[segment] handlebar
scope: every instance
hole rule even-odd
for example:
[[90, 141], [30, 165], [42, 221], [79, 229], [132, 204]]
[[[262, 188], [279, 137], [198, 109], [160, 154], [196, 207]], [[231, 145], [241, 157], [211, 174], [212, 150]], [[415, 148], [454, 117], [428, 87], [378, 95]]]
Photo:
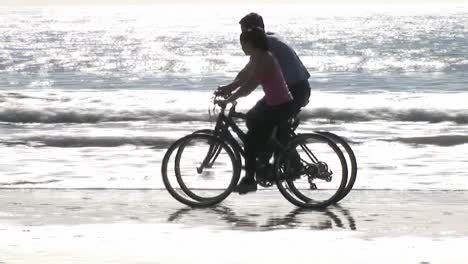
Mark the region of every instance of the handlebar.
[[[228, 115], [230, 117], [236, 118], [240, 118], [244, 119], [246, 118], [246, 114], [244, 113], [236, 112], [237, 101], [232, 101], [234, 102], [230, 102], [231, 106], [229, 110]], [[226, 100], [222, 100], [216, 99], [219, 97], [215, 97], [213, 103], [221, 107], [221, 112], [224, 113], [227, 107], [227, 104], [229, 104], [224, 101]]]

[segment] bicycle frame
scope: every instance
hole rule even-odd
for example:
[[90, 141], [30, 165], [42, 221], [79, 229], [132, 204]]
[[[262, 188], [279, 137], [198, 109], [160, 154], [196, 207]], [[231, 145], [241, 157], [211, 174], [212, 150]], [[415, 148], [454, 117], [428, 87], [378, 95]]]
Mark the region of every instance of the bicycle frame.
[[[351, 188], [356, 176], [356, 162], [353, 152], [345, 141], [333, 133], [318, 131], [310, 133], [295, 133], [299, 122], [296, 115], [276, 126], [269, 136], [268, 149], [259, 153], [256, 165], [257, 174], [256, 178], [257, 184], [268, 188], [275, 184], [286, 199], [297, 206], [307, 208], [321, 208], [344, 198]], [[247, 140], [247, 133], [241, 129], [242, 125], [237, 119], [247, 120], [247, 114], [236, 112], [236, 101], [229, 108], [221, 101], [215, 101], [214, 104], [219, 106], [221, 111], [217, 115], [214, 127], [193, 132], [196, 135], [188, 135], [175, 142], [167, 151], [162, 162], [162, 169], [163, 181], [172, 196], [182, 203], [192, 206], [207, 206], [215, 204], [226, 198], [233, 189], [239, 178], [242, 168], [242, 158], [246, 156], [244, 148]], [[233, 177], [223, 196], [208, 197], [204, 194], [196, 194], [184, 183], [183, 176], [180, 172], [180, 162], [184, 149], [192, 147], [195, 143], [195, 150], [202, 145], [196, 145], [198, 141], [202, 144], [207, 144], [204, 152], [196, 155], [203, 160], [191, 159], [188, 165], [194, 165], [199, 174], [211, 168], [224, 170], [227, 161], [233, 164]], [[318, 190], [314, 179], [319, 179], [331, 182], [333, 172], [328, 166], [328, 156], [322, 161], [318, 159], [319, 153], [322, 153], [322, 147], [316, 148], [315, 141], [328, 149], [327, 144], [339, 163], [332, 163], [341, 169], [339, 175], [342, 175], [338, 189], [329, 199], [320, 199], [316, 201], [300, 191], [301, 187], [308, 182], [311, 190]], [[179, 194], [168, 180], [168, 162], [176, 150], [174, 171], [183, 194]], [[351, 181], [347, 183], [347, 162], [336, 142], [345, 148], [351, 161], [352, 169]], [[301, 179], [299, 185], [295, 184], [297, 179]]]
[[240, 155], [245, 158], [245, 151], [239, 142], [232, 134], [229, 128], [236, 134], [243, 145], [245, 144], [246, 137], [246, 133], [237, 125], [233, 118], [237, 118], [245, 120], [246, 118], [246, 114], [237, 112], [235, 110], [236, 105], [234, 104], [230, 109], [228, 115], [225, 114], [226, 106], [223, 106], [218, 116], [214, 131], [215, 131], [214, 135], [221, 138], [225, 139], [236, 148]]
[[[237, 112], [235, 110], [236, 104], [233, 104], [230, 109], [227, 115], [225, 113], [226, 109], [226, 105], [221, 106], [221, 111], [218, 116], [215, 126], [214, 132], [214, 136], [221, 138], [229, 142], [234, 149], [235, 147], [235, 152], [238, 152], [245, 160], [245, 152], [244, 148], [240, 145], [238, 140], [233, 136], [229, 129], [230, 127], [238, 137], [244, 146], [246, 137], [246, 133], [242, 131], [233, 119], [233, 118], [246, 119], [246, 114]], [[203, 169], [203, 167], [209, 167], [215, 162], [218, 155], [221, 150], [219, 146], [211, 145], [201, 165], [198, 169], [199, 174]], [[318, 160], [312, 152], [307, 146], [301, 144], [301, 147], [311, 160], [318, 161]], [[284, 149], [284, 146], [275, 138], [273, 138], [274, 144], [281, 149]], [[297, 136], [294, 130], [295, 124], [289, 131], [291, 137]], [[277, 134], [274, 131], [273, 134]]]

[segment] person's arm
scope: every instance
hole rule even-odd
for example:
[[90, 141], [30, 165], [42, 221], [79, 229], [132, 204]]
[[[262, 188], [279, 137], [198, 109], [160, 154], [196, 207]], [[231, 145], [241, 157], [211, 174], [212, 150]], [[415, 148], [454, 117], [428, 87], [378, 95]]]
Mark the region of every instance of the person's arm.
[[235, 90], [241, 86], [249, 80], [251, 78], [249, 78], [252, 74], [252, 67], [250, 61], [249, 62], [240, 72], [239, 72], [234, 80], [234, 81], [229, 84], [224, 86], [220, 86], [217, 90], [217, 92], [222, 94], [229, 95]]
[[248, 95], [258, 86], [257, 77], [260, 73], [261, 67], [260, 62], [256, 62], [251, 60], [247, 66], [245, 67], [249, 69], [249, 74], [245, 76], [246, 78], [240, 86], [241, 87], [226, 100], [227, 102], [231, 102], [235, 101], [241, 97], [247, 96]]
[[248, 95], [258, 86], [258, 83], [253, 79], [249, 79], [234, 93], [225, 101], [230, 102], [232, 102], [237, 100], [238, 98], [247, 96]]
[[237, 75], [235, 79], [235, 81], [239, 83], [239, 87], [241, 85], [249, 79], [249, 75], [251, 74], [251, 66], [249, 62]]

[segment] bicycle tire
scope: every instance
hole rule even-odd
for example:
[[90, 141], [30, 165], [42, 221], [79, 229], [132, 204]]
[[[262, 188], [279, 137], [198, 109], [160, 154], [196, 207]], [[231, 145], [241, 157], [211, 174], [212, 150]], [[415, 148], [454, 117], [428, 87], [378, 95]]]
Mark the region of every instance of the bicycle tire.
[[[241, 165], [239, 166], [242, 166], [242, 158], [238, 144], [236, 144], [232, 143], [230, 139], [223, 139], [223, 140], [227, 145], [231, 147], [231, 149], [235, 155], [236, 159], [240, 162]], [[215, 135], [215, 130], [209, 129], [202, 129], [194, 132], [191, 134], [202, 134]]]
[[[347, 183], [347, 173], [348, 175], [346, 160], [339, 147], [330, 139], [322, 135], [314, 133], [310, 133], [306, 134], [298, 134], [288, 143], [285, 150], [278, 154], [278, 158], [275, 162], [275, 171], [277, 180], [276, 181], [277, 187], [282, 195], [290, 202], [298, 207], [312, 209], [322, 209], [335, 202], [341, 195]], [[330, 197], [320, 202], [316, 202], [303, 194], [301, 192], [295, 185], [294, 180], [285, 177], [281, 171], [283, 163], [291, 152], [296, 150], [296, 146], [302, 146], [301, 141], [305, 143], [307, 139], [313, 139], [319, 142], [321, 142], [329, 146], [338, 159], [341, 170], [341, 180], [339, 181], [339, 185]], [[284, 187], [283, 184], [287, 184]]]
[[[199, 134], [190, 134], [178, 140], [171, 145], [166, 152], [163, 158], [161, 169], [161, 173], [166, 190], [178, 201], [192, 207], [208, 207], [219, 203], [230, 195], [240, 178], [240, 169], [231, 149], [227, 144], [218, 138], [211, 135]], [[221, 194], [209, 199], [201, 199], [197, 200], [185, 197], [179, 193], [177, 191], [172, 185], [169, 179], [168, 169], [169, 161], [174, 151], [178, 150], [181, 144], [187, 144], [187, 141], [196, 137], [212, 141], [221, 146], [226, 152], [233, 165], [232, 177], [228, 186]], [[184, 184], [183, 180], [177, 179], [177, 181], [184, 194], [188, 196], [187, 191], [188, 187]], [[179, 184], [182, 182], [185, 189]]]
[[[177, 181], [183, 192], [193, 200], [202, 202], [202, 201], [215, 199], [216, 200], [222, 197], [223, 193], [217, 196], [213, 197], [205, 197], [198, 195], [194, 192], [189, 189], [182, 178], [180, 170], [180, 163], [181, 157], [186, 145], [190, 142], [191, 139], [198, 138], [195, 136], [191, 137], [187, 136], [186, 138], [178, 147], [175, 159], [175, 168], [174, 166]], [[220, 153], [224, 147], [216, 141], [214, 144], [210, 145], [210, 148], [204, 159], [203, 158], [202, 166], [206, 166], [206, 168], [211, 168], [218, 157]], [[235, 168], [241, 168], [238, 164], [232, 167]], [[238, 159], [235, 159], [235, 163], [238, 163]], [[192, 135], [201, 135], [193, 133], [192, 133]], [[208, 136], [214, 137], [212, 134]], [[226, 146], [230, 147], [227, 143]], [[200, 134], [203, 135], [207, 134]], [[240, 176], [240, 170], [239, 173]]]

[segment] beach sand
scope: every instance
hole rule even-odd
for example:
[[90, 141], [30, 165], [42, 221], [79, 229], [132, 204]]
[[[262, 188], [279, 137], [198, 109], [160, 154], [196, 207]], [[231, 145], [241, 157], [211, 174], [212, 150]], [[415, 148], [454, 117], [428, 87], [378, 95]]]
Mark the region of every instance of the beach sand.
[[93, 189], [79, 190], [49, 189], [1, 189], [0, 196], [0, 263], [230, 263], [362, 263], [468, 263], [468, 210], [466, 206], [468, 191], [415, 191], [355, 190], [340, 204], [321, 211], [310, 211], [297, 209], [273, 189], [242, 196], [234, 194], [217, 207], [202, 209], [192, 209], [177, 202], [164, 190], [125, 190]]

